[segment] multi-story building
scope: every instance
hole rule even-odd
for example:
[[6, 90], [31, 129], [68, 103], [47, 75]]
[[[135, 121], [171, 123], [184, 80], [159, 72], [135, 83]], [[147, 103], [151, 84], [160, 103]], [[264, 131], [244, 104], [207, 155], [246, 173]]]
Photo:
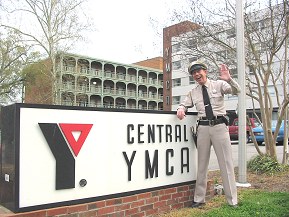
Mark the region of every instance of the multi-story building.
[[[133, 109], [156, 110], [163, 110], [163, 74], [160, 69], [162, 66], [162, 57], [150, 59], [133, 64], [125, 64], [72, 54], [60, 54], [56, 61], [57, 77], [56, 86], [57, 90], [55, 104], [74, 106], [102, 107], [109, 108]], [[35, 103], [35, 95], [36, 91], [30, 91], [25, 98], [25, 102]], [[149, 68], [141, 65], [152, 66]], [[40, 92], [39, 85], [37, 91]], [[49, 87], [44, 90], [47, 91]]]
[[[217, 77], [211, 71], [218, 72], [217, 68], [212, 68], [209, 63], [213, 62], [209, 57], [213, 57], [216, 62], [229, 64], [231, 74], [237, 81], [238, 79], [236, 64], [236, 53], [232, 52], [236, 47], [236, 34], [234, 24], [229, 22], [223, 22], [207, 27], [205, 31], [200, 25], [189, 21], [185, 21], [163, 29], [163, 47], [164, 67], [163, 71], [164, 77], [164, 110], [170, 110], [175, 111], [188, 92], [195, 84], [191, 76], [188, 74], [187, 69], [189, 63], [196, 60], [201, 60], [209, 65], [209, 72], [208, 76]], [[266, 66], [266, 49], [270, 50], [271, 45], [269, 32], [270, 26], [270, 22], [268, 22], [268, 16], [265, 16], [268, 10], [257, 11], [253, 14], [247, 15], [251, 22], [247, 34], [252, 34], [266, 36], [269, 42], [265, 43], [259, 40], [253, 38], [253, 42], [260, 59], [263, 65], [258, 67]], [[279, 98], [283, 93], [284, 82], [280, 80], [276, 82], [270, 79], [266, 86], [272, 100], [273, 112], [278, 110], [278, 102], [275, 90], [279, 89]], [[238, 108], [238, 96], [227, 95], [225, 98], [225, 103], [229, 113], [234, 113]], [[242, 76], [246, 76], [248, 84], [251, 83], [253, 91], [258, 91], [253, 73], [249, 64]], [[276, 72], [280, 66], [285, 61], [284, 56], [285, 51], [281, 49], [275, 55], [273, 67]], [[258, 100], [253, 103], [252, 97], [246, 97], [246, 107], [248, 114], [252, 111], [257, 112], [260, 107]], [[227, 48], [216, 43], [208, 37], [203, 37], [208, 29], [211, 33], [217, 39], [223, 40], [231, 46], [231, 51]], [[256, 56], [255, 56], [247, 50], [247, 51], [252, 57], [253, 62]], [[280, 37], [283, 37], [285, 30], [280, 32]], [[205, 52], [209, 55], [202, 56]], [[261, 87], [262, 92], [265, 89]], [[194, 108], [189, 111], [195, 111]], [[236, 116], [236, 113], [231, 116]]]
[[[195, 82], [192, 77], [188, 73], [187, 68], [190, 62], [198, 60], [204, 60], [200, 55], [188, 52], [188, 46], [199, 46], [197, 44], [198, 40], [193, 41], [193, 32], [199, 31], [200, 26], [196, 24], [189, 21], [185, 21], [168, 27], [164, 29], [163, 49], [164, 61], [164, 67], [163, 71], [164, 77], [164, 110], [169, 110], [175, 111], [190, 89], [195, 86]], [[237, 102], [238, 98], [235, 96], [229, 95], [225, 96], [226, 106], [228, 110], [235, 111], [237, 108]], [[213, 77], [216, 75], [210, 72], [207, 77]], [[233, 76], [236, 80], [236, 69], [234, 69]], [[196, 111], [194, 107], [189, 111]], [[209, 72], [211, 69], [209, 67]], [[183, 40], [187, 40], [187, 42]]]
[[[197, 31], [201, 28], [198, 24], [193, 23], [189, 21], [185, 21], [174, 25], [164, 28], [163, 32], [163, 44], [164, 66], [163, 72], [164, 76], [164, 110], [175, 111], [188, 92], [195, 84], [195, 82], [192, 77], [188, 73], [187, 68], [189, 64], [193, 61], [200, 60], [204, 60], [198, 55], [187, 51], [188, 47], [198, 46], [198, 40], [193, 38], [193, 33]], [[236, 110], [236, 100], [239, 99], [235, 96], [226, 96], [226, 100], [227, 106], [232, 111]], [[194, 107], [188, 111], [196, 111]], [[208, 74], [208, 78], [212, 76], [212, 74]]]

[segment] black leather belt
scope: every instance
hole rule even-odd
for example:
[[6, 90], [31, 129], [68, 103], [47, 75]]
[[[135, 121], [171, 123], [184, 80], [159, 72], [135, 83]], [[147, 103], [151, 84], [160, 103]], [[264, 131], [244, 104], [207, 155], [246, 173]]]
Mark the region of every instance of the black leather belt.
[[198, 122], [199, 125], [201, 125], [214, 126], [222, 123], [225, 123], [224, 119], [222, 118], [224, 117], [219, 117], [216, 119], [210, 120], [200, 119]]
[[[223, 119], [225, 117], [222, 115], [218, 116], [214, 116], [214, 119], [213, 120], [219, 119]], [[206, 117], [199, 117], [199, 120], [210, 120]]]

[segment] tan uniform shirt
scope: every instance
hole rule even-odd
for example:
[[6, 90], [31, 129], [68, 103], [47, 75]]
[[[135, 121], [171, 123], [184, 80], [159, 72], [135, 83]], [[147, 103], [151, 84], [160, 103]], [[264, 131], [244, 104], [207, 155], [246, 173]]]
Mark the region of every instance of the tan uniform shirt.
[[[232, 80], [228, 82], [221, 80], [215, 80], [217, 81], [207, 79], [207, 81], [205, 84], [206, 88], [207, 86], [208, 93], [212, 107], [214, 115], [215, 116], [226, 115], [226, 111], [224, 103], [224, 95], [227, 94], [231, 94], [236, 95], [240, 92], [240, 88], [238, 83], [236, 81]], [[198, 110], [198, 117], [204, 117], [206, 116], [205, 111], [205, 107], [203, 102], [202, 87], [201, 85], [198, 85], [192, 89], [187, 95], [179, 107], [181, 106], [186, 108], [185, 109], [187, 110], [187, 108], [191, 108], [195, 105], [197, 112]]]

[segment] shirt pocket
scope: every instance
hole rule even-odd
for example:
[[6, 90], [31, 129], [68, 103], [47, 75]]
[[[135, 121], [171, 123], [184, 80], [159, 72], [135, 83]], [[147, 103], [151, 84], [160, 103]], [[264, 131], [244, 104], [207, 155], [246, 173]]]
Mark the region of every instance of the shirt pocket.
[[203, 110], [202, 109], [204, 106], [203, 100], [201, 99], [196, 99], [194, 100], [194, 104], [195, 106], [197, 111]]
[[216, 107], [221, 106], [225, 103], [224, 102], [223, 95], [220, 93], [212, 93], [211, 98], [211, 104], [214, 106], [218, 106]]

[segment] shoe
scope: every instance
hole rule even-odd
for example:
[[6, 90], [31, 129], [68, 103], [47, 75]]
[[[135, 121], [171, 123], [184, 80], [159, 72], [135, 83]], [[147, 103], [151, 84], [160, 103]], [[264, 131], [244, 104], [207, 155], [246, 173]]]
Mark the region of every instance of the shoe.
[[234, 208], [238, 208], [238, 205], [236, 204], [234, 205], [230, 205], [230, 207]]
[[191, 208], [195, 208], [200, 207], [205, 205], [205, 203], [203, 203], [193, 202]]

